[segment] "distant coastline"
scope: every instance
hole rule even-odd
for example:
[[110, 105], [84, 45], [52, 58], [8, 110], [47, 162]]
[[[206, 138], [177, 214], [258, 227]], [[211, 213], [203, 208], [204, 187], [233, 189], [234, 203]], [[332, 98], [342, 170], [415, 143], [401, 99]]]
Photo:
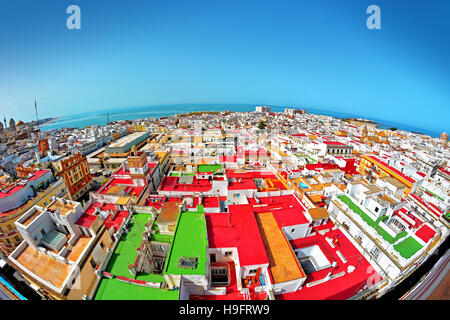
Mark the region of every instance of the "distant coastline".
[[[57, 117], [52, 119], [41, 126], [41, 130], [47, 130], [67, 128], [84, 128], [88, 126], [92, 126], [99, 125], [103, 126], [110, 122], [129, 120], [134, 120], [151, 117], [158, 118], [170, 116], [176, 114], [184, 114], [192, 112], [205, 111], [218, 111], [245, 112], [254, 111], [257, 104], [179, 104], [175, 105], [163, 105], [141, 106], [129, 107], [101, 110]], [[439, 137], [439, 133], [431, 130], [380, 119], [363, 120], [364, 115], [351, 114], [333, 111], [300, 107], [310, 114], [330, 116], [336, 118], [343, 119], [354, 119], [358, 121], [374, 124], [378, 128], [387, 130], [391, 128], [428, 135], [432, 137]], [[281, 106], [269, 105], [273, 112], [284, 112], [285, 106]]]
[[362, 119], [351, 117], [349, 118], [342, 118], [343, 121], [356, 121], [366, 123], [374, 124], [378, 124], [380, 123], [370, 120]]
[[62, 117], [54, 117], [56, 118], [52, 118], [44, 123], [41, 123], [40, 126], [45, 126], [50, 124], [53, 123], [61, 118]]

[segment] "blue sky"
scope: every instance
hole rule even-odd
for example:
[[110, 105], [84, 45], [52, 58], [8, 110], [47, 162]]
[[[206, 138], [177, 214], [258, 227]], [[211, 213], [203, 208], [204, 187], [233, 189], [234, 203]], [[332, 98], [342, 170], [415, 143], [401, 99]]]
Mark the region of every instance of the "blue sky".
[[[119, 1], [44, 0], [24, 1], [0, 0], [0, 115], [26, 121], [34, 119], [33, 100], [37, 96], [41, 118], [117, 107], [185, 103], [239, 103], [299, 106], [357, 114], [449, 133], [450, 106], [450, 0], [414, 1], [398, 0], [394, 1], [366, 0], [352, 1], [299, 0], [247, 1], [242, 0], [150, 1], [135, 0]], [[375, 3], [381, 7], [381, 30], [366, 29], [366, 7]], [[67, 30], [66, 25], [66, 9], [72, 3], [81, 7], [81, 30]]]

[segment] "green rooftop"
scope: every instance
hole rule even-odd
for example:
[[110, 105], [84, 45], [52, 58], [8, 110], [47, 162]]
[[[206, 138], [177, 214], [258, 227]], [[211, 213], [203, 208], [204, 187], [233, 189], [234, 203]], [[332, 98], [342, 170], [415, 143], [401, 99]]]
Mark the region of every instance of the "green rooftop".
[[432, 195], [433, 196], [439, 199], [439, 200], [444, 201], [444, 200], [443, 198], [439, 196], [427, 189], [423, 187], [420, 187], [425, 191], [426, 191]]
[[302, 158], [307, 158], [313, 163], [315, 163], [317, 160], [308, 155], [304, 154], [296, 154], [297, 157]]
[[[151, 214], [141, 213], [137, 213], [132, 216], [128, 228], [128, 234], [124, 233], [123, 234], [105, 270], [111, 274], [132, 278], [132, 274], [128, 271], [128, 266], [134, 263], [137, 255], [136, 249], [140, 247], [142, 240], [142, 236], [145, 230], [145, 225], [152, 216]], [[135, 279], [141, 280], [139, 274]]]
[[379, 225], [380, 222], [383, 218], [383, 216], [379, 218], [375, 221], [370, 218], [358, 205], [354, 204], [352, 200], [345, 195], [341, 195], [337, 197], [343, 202], [353, 211], [357, 214], [370, 226], [377, 231], [378, 234], [385, 240], [392, 244], [399, 240], [401, 238], [406, 236], [408, 232], [403, 232], [399, 233], [396, 237], [393, 237], [387, 232]]
[[[140, 247], [145, 229], [145, 225], [152, 216], [151, 214], [143, 213], [135, 213], [131, 219], [128, 228], [129, 232], [123, 234], [105, 270], [105, 271], [111, 273], [115, 276], [121, 276], [133, 279], [149, 282], [165, 282], [164, 276], [160, 274], [154, 274], [138, 273], [134, 278], [128, 269], [128, 266], [134, 263], [137, 255], [136, 249]], [[178, 291], [172, 291], [164, 289], [146, 287], [135, 284], [126, 283], [115, 279], [103, 278], [94, 300], [174, 300], [178, 299]], [[164, 242], [172, 242], [172, 236], [168, 236], [160, 235], [158, 231], [154, 240]]]
[[94, 300], [178, 300], [179, 296], [179, 290], [172, 290], [140, 286], [128, 283], [115, 279], [103, 278], [96, 294]]
[[198, 165], [197, 170], [200, 173], [207, 172], [211, 172], [215, 173], [219, 170], [222, 169], [222, 165], [220, 164], [208, 165], [200, 164], [202, 165]]
[[[182, 212], [179, 216], [174, 238], [166, 263], [165, 274], [186, 275], [205, 275], [206, 271], [206, 256], [207, 246], [206, 225], [206, 221], [204, 213], [203, 206], [199, 205], [196, 212], [190, 211]], [[180, 257], [188, 258], [197, 258], [197, 266], [194, 268], [179, 267]]]
[[403, 241], [394, 246], [394, 249], [399, 252], [401, 256], [407, 259], [411, 257], [418, 251], [423, 247], [419, 242], [412, 237], [410, 236]]

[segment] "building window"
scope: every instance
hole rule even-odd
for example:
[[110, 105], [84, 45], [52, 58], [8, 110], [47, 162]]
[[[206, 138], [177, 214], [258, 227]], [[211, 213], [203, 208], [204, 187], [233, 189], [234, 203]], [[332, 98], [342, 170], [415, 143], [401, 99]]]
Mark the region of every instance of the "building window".
[[371, 251], [371, 253], [372, 257], [376, 260], [378, 259], [381, 251], [378, 247], [379, 246], [375, 246]]
[[257, 270], [258, 269], [251, 269], [250, 271], [249, 269], [249, 274], [256, 274]]
[[211, 271], [212, 275], [226, 275], [227, 273], [227, 272], [226, 268], [212, 268]]
[[232, 255], [232, 252], [230, 251], [228, 251], [224, 253], [225, 257], [228, 257]]
[[100, 246], [103, 250], [104, 249], [104, 245], [103, 242], [100, 242]]
[[396, 219], [392, 219], [392, 222], [390, 222], [402, 231], [404, 231], [406, 228], [403, 224]]
[[379, 210], [379, 208], [377, 207], [375, 207], [375, 212], [378, 212]]
[[91, 258], [90, 262], [91, 266], [95, 269], [97, 268], [97, 264], [95, 262], [93, 258]]

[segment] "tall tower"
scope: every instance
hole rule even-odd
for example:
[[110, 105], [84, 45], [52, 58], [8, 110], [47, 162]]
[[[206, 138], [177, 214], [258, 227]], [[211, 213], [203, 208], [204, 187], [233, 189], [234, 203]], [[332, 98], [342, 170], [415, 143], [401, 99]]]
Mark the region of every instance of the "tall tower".
[[149, 173], [150, 171], [148, 166], [147, 157], [145, 152], [138, 152], [136, 146], [132, 146], [132, 154], [129, 155], [127, 159], [131, 177], [135, 186], [144, 186], [149, 183], [150, 177]]
[[365, 142], [366, 139], [368, 135], [368, 131], [367, 126], [364, 126], [363, 131], [362, 129], [361, 142]]
[[0, 142], [3, 143], [4, 139], [4, 127], [2, 122], [0, 120]]
[[12, 117], [9, 122], [9, 125], [11, 130], [15, 130], [16, 129], [16, 125], [14, 120]]
[[442, 145], [443, 143], [444, 148], [446, 148], [448, 140], [448, 134], [446, 132], [442, 132], [440, 135], [440, 139], [442, 140]]
[[39, 121], [38, 117], [37, 104], [36, 98], [35, 97], [34, 104], [36, 116], [36, 120], [38, 129], [39, 129]]

